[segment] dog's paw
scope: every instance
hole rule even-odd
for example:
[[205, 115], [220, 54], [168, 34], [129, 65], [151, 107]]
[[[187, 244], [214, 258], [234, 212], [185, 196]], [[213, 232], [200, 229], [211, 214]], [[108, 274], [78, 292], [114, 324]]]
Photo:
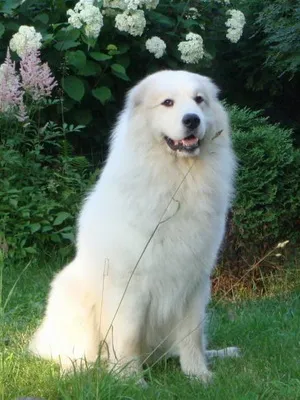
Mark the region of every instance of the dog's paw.
[[204, 384], [206, 385], [211, 383], [213, 379], [213, 374], [211, 371], [207, 370], [206, 370], [196, 374], [188, 374], [189, 379], [199, 381]]
[[137, 385], [143, 389], [147, 389], [148, 388], [148, 384], [144, 378], [139, 378], [137, 381]]

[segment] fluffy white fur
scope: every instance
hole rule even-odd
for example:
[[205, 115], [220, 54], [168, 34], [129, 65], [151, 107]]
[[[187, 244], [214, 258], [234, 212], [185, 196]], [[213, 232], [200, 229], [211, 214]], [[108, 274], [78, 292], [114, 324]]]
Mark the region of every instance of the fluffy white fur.
[[[31, 351], [46, 358], [54, 358], [61, 362], [64, 368], [69, 368], [75, 360], [95, 361], [100, 351], [110, 364], [126, 365], [134, 373], [140, 372], [144, 361], [159, 357], [165, 353], [179, 356], [182, 371], [205, 381], [211, 376], [206, 363], [204, 332], [205, 309], [210, 297], [210, 277], [224, 233], [225, 219], [231, 196], [234, 165], [227, 115], [217, 98], [217, 88], [207, 77], [182, 71], [162, 71], [147, 77], [129, 92], [124, 109], [120, 116], [113, 133], [110, 151], [105, 167], [96, 185], [85, 201], [78, 221], [77, 252], [75, 259], [56, 276], [52, 283], [45, 316], [30, 345]], [[164, 135], [178, 141], [188, 135], [181, 119], [188, 113], [196, 114], [202, 120], [195, 133], [201, 140], [201, 146], [193, 154], [171, 150], [165, 142]], [[231, 348], [227, 351], [211, 351], [208, 355], [236, 355], [236, 350]], [[173, 99], [173, 107], [167, 107], [162, 104], [165, 99]], [[194, 101], [200, 94], [204, 100], [200, 105]]]

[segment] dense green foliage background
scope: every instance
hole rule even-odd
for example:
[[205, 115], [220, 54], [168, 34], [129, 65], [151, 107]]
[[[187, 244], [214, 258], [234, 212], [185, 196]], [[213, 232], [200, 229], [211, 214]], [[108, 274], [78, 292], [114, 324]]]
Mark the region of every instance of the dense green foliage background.
[[234, 47], [225, 41], [219, 46], [212, 66], [213, 75], [222, 88], [224, 96], [231, 102], [257, 109], [262, 109], [265, 115], [270, 117], [272, 122], [279, 122], [294, 130], [294, 136], [298, 145], [300, 144], [300, 117], [299, 112], [300, 102], [298, 94], [300, 87], [300, 44], [299, 40], [300, 30], [299, 20], [300, 16], [300, 0], [267, 0], [263, 1], [257, 0], [232, 0], [232, 6], [238, 6], [245, 14], [247, 23], [241, 40]]
[[[116, 30], [112, 22], [105, 24], [97, 41], [86, 38], [80, 31], [66, 24], [66, 10], [74, 7], [75, 1], [49, 0], [34, 1], [2, 0], [0, 4], [0, 61], [4, 60], [9, 40], [22, 24], [33, 26], [43, 35], [42, 59], [48, 62], [59, 84], [55, 94], [56, 100], [40, 108], [29, 127], [1, 122], [0, 162], [1, 172], [0, 207], [0, 246], [11, 257], [26, 257], [41, 250], [49, 253], [56, 247], [65, 255], [73, 250], [75, 219], [84, 194], [94, 181], [106, 156], [108, 135], [123, 101], [126, 90], [146, 74], [162, 68], [183, 68], [210, 75], [223, 89], [222, 95], [230, 102], [263, 110], [256, 113], [247, 108], [228, 107], [232, 116], [234, 146], [239, 160], [236, 196], [230, 221], [227, 245], [229, 258], [267, 248], [281, 240], [289, 240], [295, 244], [299, 243], [300, 187], [300, 157], [293, 141], [297, 136], [300, 127], [298, 90], [300, 85], [299, 32], [300, 0], [251, 1], [233, 0], [229, 6], [219, 1], [161, 1], [158, 9], [146, 11], [147, 37], [158, 35], [167, 42], [167, 52], [162, 59], [156, 59], [145, 49], [144, 38], [134, 37]], [[198, 65], [182, 64], [176, 44], [190, 31], [202, 34], [205, 45], [205, 57]], [[234, 6], [245, 13], [247, 22], [242, 39], [235, 45], [226, 40], [226, 11]], [[189, 6], [198, 8], [198, 18], [185, 18]], [[280, 122], [281, 126], [269, 123]]]

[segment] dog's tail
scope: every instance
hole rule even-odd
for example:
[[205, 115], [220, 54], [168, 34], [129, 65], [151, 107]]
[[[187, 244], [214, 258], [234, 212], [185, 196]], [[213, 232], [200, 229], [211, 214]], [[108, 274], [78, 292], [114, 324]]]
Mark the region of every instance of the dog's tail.
[[206, 357], [209, 359], [217, 357], [221, 358], [230, 357], [240, 357], [240, 349], [237, 347], [227, 347], [222, 349], [216, 350], [207, 350], [206, 353]]

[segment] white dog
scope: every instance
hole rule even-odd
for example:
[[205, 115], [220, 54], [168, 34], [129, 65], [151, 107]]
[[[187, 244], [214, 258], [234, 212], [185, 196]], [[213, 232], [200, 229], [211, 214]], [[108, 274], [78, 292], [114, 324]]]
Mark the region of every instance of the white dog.
[[[231, 145], [227, 115], [217, 98], [217, 88], [207, 77], [183, 71], [162, 71], [149, 76], [130, 91], [123, 111], [114, 130], [107, 162], [99, 180], [85, 202], [79, 218], [76, 257], [54, 279], [49, 297], [45, 318], [30, 344], [31, 351], [44, 357], [56, 359], [67, 369], [77, 360], [95, 361], [100, 352], [110, 364], [122, 366], [131, 373], [141, 373], [143, 364], [151, 359], [170, 354], [179, 356], [182, 370], [186, 374], [207, 381], [211, 374], [207, 367], [204, 335], [205, 309], [210, 297], [210, 277], [224, 233], [225, 220], [232, 192], [235, 161]], [[227, 350], [220, 350], [207, 355], [225, 355]], [[229, 348], [228, 355], [236, 355], [236, 348]]]

